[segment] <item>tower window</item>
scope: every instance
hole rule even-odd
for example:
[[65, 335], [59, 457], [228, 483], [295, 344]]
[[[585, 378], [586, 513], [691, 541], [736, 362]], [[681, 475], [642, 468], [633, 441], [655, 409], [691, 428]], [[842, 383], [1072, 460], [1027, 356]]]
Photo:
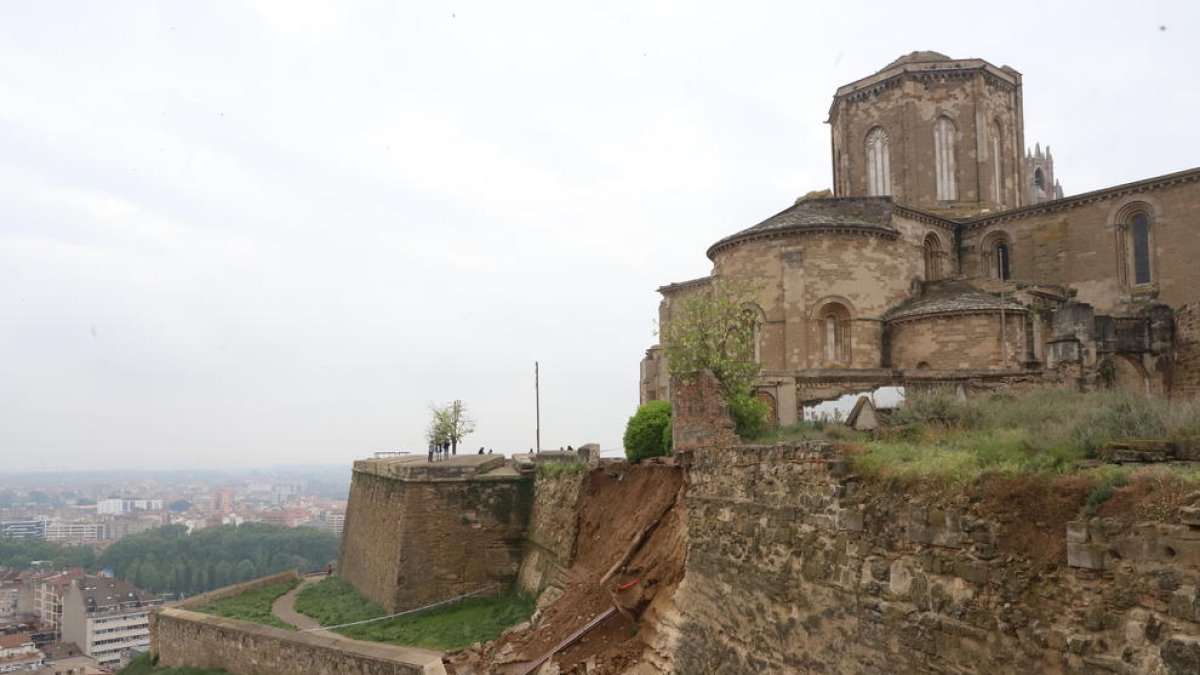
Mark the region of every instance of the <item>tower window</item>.
[[886, 196], [891, 194], [889, 151], [888, 135], [882, 127], [875, 127], [868, 133], [866, 141], [868, 196]]
[[1045, 177], [1042, 169], [1039, 167], [1035, 169], [1034, 176], [1034, 183], [1036, 187], [1040, 189], [1044, 189], [1045, 185]]
[[994, 198], [996, 206], [1003, 206], [1004, 202], [1003, 195], [1003, 163], [1001, 151], [1003, 145], [1001, 135], [1001, 128], [998, 121], [993, 121], [991, 129], [993, 175], [992, 188]]
[[955, 140], [956, 130], [952, 121], [945, 117], [939, 117], [934, 128], [935, 163], [937, 190], [937, 200], [942, 201], [952, 201], [957, 199], [957, 193], [955, 171]]

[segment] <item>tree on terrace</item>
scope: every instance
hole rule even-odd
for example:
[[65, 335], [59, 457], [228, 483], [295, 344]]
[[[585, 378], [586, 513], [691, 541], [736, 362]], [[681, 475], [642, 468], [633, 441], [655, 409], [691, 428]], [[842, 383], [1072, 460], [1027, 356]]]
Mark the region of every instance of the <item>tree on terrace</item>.
[[431, 442], [435, 444], [449, 443], [453, 454], [457, 454], [457, 446], [464, 437], [475, 430], [475, 422], [467, 415], [465, 406], [459, 399], [442, 406], [431, 405], [432, 416], [428, 433]]

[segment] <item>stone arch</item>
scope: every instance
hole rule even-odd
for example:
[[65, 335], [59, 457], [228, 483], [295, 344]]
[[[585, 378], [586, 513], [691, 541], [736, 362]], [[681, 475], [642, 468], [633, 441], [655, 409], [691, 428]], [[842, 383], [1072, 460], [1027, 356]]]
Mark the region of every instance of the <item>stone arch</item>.
[[987, 278], [1002, 281], [1008, 281], [1012, 276], [1012, 258], [1013, 248], [1011, 236], [1004, 230], [993, 230], [984, 237], [980, 246], [981, 260], [981, 270]]
[[778, 405], [775, 397], [771, 392], [761, 389], [754, 391], [753, 396], [766, 405], [768, 409], [767, 424], [773, 427], [778, 425], [779, 418], [778, 415]]
[[938, 201], [955, 201], [957, 197], [955, 143], [957, 132], [954, 122], [947, 115], [941, 115], [936, 120], [934, 126], [934, 137], [936, 192]]
[[1099, 366], [1100, 375], [1108, 389], [1131, 392], [1140, 395], [1151, 395], [1151, 379], [1147, 371], [1136, 357], [1126, 354], [1116, 354], [1103, 361]]
[[942, 267], [942, 261], [944, 254], [940, 238], [936, 233], [931, 232], [926, 235], [923, 241], [923, 253], [925, 273], [925, 281], [933, 281], [942, 278], [943, 274]]
[[755, 363], [762, 364], [764, 353], [764, 343], [765, 337], [763, 329], [766, 322], [765, 312], [758, 303], [750, 302], [746, 302], [742, 307], [744, 315], [747, 321], [751, 323], [751, 327], [753, 334], [753, 356]]
[[872, 196], [889, 196], [892, 192], [891, 187], [889, 138], [885, 129], [881, 126], [876, 126], [869, 130], [865, 138], [865, 143], [867, 174], [867, 195]]

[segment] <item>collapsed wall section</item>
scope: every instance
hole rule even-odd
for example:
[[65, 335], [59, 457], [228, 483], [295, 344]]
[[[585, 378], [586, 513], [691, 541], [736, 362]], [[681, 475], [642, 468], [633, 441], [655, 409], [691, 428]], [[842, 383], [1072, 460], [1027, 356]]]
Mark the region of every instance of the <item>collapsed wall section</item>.
[[492, 594], [506, 590], [517, 577], [532, 498], [532, 478], [518, 473], [501, 457], [468, 454], [440, 462], [427, 462], [425, 457], [355, 461], [337, 574], [351, 582], [361, 592], [392, 612], [410, 609], [483, 589]]

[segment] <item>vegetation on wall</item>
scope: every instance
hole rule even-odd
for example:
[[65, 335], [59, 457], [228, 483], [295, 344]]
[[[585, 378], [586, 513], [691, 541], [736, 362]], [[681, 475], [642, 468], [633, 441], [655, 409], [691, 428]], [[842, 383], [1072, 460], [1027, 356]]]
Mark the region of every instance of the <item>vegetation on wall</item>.
[[669, 439], [664, 432], [671, 420], [671, 404], [666, 401], [651, 401], [639, 407], [636, 413], [628, 421], [624, 435], [623, 442], [627, 459], [635, 462], [646, 458], [669, 455], [671, 448]]
[[707, 370], [717, 378], [727, 399], [740, 394], [749, 394], [762, 368], [755, 358], [759, 316], [753, 304], [754, 293], [752, 285], [732, 280], [716, 279], [705, 291], [682, 297], [674, 301], [670, 319], [662, 328], [661, 341], [669, 372], [673, 375], [687, 377], [694, 373]]
[[278, 618], [272, 613], [272, 606], [275, 601], [300, 583], [299, 578], [250, 589], [238, 595], [221, 599], [199, 607], [194, 607], [194, 611], [291, 630], [296, 628]]
[[[513, 590], [498, 596], [470, 598], [448, 605], [398, 617], [337, 629], [338, 633], [355, 639], [445, 650], [461, 649], [477, 642], [485, 642], [495, 639], [508, 627], [527, 619], [534, 609], [534, 598]], [[327, 626], [349, 623], [383, 616], [387, 613], [377, 604], [361, 595], [351, 584], [338, 577], [331, 577], [301, 590], [297, 597], [295, 608]]]
[[240, 526], [225, 525], [207, 528], [188, 534], [183, 525], [166, 526], [121, 539], [104, 551], [99, 558], [99, 566], [113, 569], [117, 576], [154, 593], [177, 593], [191, 595], [290, 569], [305, 571], [319, 570], [336, 558], [340, 539], [334, 534], [308, 527], [290, 528], [260, 523], [247, 523]]

